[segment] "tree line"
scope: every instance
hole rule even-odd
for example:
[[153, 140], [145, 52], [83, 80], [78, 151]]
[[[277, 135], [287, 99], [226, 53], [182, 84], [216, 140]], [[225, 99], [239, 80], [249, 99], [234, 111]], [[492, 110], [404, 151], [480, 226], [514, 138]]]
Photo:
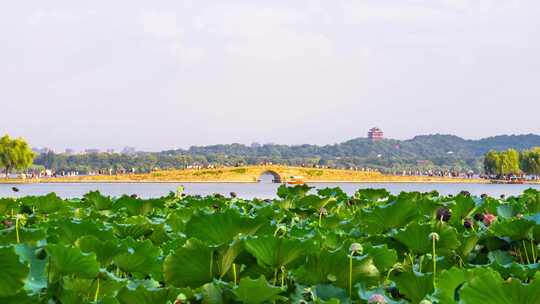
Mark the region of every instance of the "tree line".
[[0, 168], [3, 169], [7, 177], [14, 170], [20, 171], [25, 170], [31, 166], [36, 155], [25, 140], [21, 138], [12, 138], [7, 135], [0, 138]]
[[521, 151], [521, 152], [514, 149], [508, 149], [504, 151], [498, 151], [492, 150], [487, 153], [484, 158], [484, 170], [486, 174], [502, 177], [508, 177], [508, 176], [525, 174], [530, 175], [540, 175], [540, 147], [536, 147], [530, 149]]

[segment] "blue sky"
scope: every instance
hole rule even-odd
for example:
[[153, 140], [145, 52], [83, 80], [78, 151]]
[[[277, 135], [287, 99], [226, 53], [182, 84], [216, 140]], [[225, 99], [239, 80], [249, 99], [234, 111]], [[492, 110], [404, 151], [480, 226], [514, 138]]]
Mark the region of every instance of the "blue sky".
[[1, 106], [0, 132], [25, 137], [35, 146], [46, 146], [61, 150], [68, 147], [120, 148], [130, 144], [146, 151], [218, 143], [257, 142], [330, 144], [365, 135], [369, 127], [378, 125], [392, 138], [409, 138], [417, 134], [450, 133], [469, 138], [515, 133], [540, 133], [540, 38], [540, 2], [532, 0], [354, 0], [242, 1], [102, 1], [37, 0], [9, 2], [0, 11], [0, 99]]

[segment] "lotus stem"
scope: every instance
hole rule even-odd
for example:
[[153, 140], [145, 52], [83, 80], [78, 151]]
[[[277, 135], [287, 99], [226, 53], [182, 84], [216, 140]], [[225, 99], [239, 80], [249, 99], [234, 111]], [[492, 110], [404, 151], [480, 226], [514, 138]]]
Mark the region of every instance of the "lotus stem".
[[283, 288], [285, 284], [284, 285], [285, 281], [285, 267], [281, 267], [281, 287]]
[[276, 268], [274, 272], [274, 274], [273, 285], [275, 286], [277, 282], [277, 277], [278, 269]]
[[235, 286], [237, 282], [237, 278], [236, 265], [234, 262], [232, 266], [233, 270], [233, 276], [234, 284]]
[[20, 218], [18, 214], [16, 217], [16, 237], [17, 243], [20, 243], [19, 228], [19, 218]]
[[211, 251], [210, 258], [210, 266], [209, 272], [211, 279], [213, 276], [213, 253], [215, 252]]
[[430, 233], [429, 237], [432, 241], [432, 249], [433, 269], [433, 285], [435, 289], [437, 287], [436, 282], [436, 266], [437, 260], [436, 262], [437, 257], [436, 252], [436, 243], [439, 239], [440, 238], [438, 234], [435, 232], [431, 232], [433, 233]]
[[531, 250], [533, 261], [531, 262], [536, 263], [537, 257], [535, 248], [534, 243], [534, 242], [531, 238], [530, 243]]
[[318, 225], [320, 229], [322, 222], [322, 212], [319, 212], [319, 220]]
[[419, 259], [419, 265], [418, 272], [422, 273], [420, 272], [422, 272], [422, 267], [424, 259], [424, 255], [422, 255]]
[[436, 273], [436, 250], [435, 239], [433, 239], [432, 243], [432, 247], [433, 255], [432, 253], [433, 263], [433, 285], [435, 289], [436, 287], [436, 279], [435, 281]]
[[100, 280], [98, 276], [97, 281], [97, 285], [96, 292], [94, 296], [94, 302], [97, 302], [100, 289]]
[[522, 239], [522, 243], [526, 258], [527, 264], [530, 264], [530, 261], [529, 256], [527, 251], [527, 247], [526, 247], [524, 239], [523, 241]]
[[349, 296], [352, 300], [352, 284], [353, 266], [353, 254], [352, 252], [349, 256]]

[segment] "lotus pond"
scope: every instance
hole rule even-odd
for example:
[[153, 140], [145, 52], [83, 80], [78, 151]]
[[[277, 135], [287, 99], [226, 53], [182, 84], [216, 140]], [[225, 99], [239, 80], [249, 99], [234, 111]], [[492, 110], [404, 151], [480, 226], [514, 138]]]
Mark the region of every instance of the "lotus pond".
[[520, 195], [507, 198], [477, 197], [464, 192], [454, 196], [442, 196], [437, 193], [405, 192], [395, 196], [383, 189], [363, 189], [350, 196], [338, 188], [313, 190], [307, 186], [288, 187], [280, 186], [277, 199], [269, 200], [246, 200], [232, 195], [194, 196], [176, 192], [157, 199], [141, 199], [134, 196], [108, 197], [92, 191], [80, 199], [63, 200], [54, 194], [0, 199], [0, 303], [288, 303], [540, 303], [540, 275], [538, 271], [540, 228], [540, 191], [530, 189]]

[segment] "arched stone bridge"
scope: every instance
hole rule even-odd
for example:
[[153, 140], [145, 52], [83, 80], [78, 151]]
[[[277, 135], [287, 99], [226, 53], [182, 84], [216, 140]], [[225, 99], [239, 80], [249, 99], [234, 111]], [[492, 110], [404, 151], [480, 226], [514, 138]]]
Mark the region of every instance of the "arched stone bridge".
[[382, 177], [382, 174], [378, 172], [370, 172], [362, 171], [298, 167], [271, 165], [263, 165], [259, 166], [229, 167], [212, 169], [186, 170], [160, 171], [150, 174], [150, 179], [164, 180], [212, 182], [259, 182], [262, 176], [268, 174], [272, 176], [274, 182], [283, 183], [288, 181], [293, 177], [300, 177], [306, 182], [359, 181], [375, 180]]

